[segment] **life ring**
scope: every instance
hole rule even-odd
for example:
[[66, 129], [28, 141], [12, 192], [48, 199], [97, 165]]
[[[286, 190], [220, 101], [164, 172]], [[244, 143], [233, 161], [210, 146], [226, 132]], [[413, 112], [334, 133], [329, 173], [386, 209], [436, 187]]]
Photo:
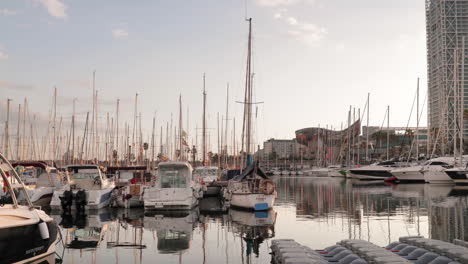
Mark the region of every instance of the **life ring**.
[[273, 194], [276, 188], [275, 183], [273, 181], [269, 180], [265, 180], [261, 182], [259, 187], [260, 187], [261, 192], [268, 195]]

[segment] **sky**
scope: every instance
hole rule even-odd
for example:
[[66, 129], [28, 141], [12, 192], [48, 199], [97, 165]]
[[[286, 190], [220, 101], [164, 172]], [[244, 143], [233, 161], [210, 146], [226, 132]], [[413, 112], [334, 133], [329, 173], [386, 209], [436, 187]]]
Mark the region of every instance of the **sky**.
[[[403, 126], [407, 124], [419, 76], [421, 105], [426, 95], [427, 83], [424, 0], [418, 0], [194, 0], [143, 0], [139, 1], [119, 0], [0, 0], [0, 120], [2, 127], [6, 117], [6, 100], [12, 98], [12, 116], [16, 113], [18, 106], [27, 97], [31, 111], [46, 125], [51, 107], [54, 87], [58, 90], [58, 115], [69, 123], [72, 112], [72, 101], [76, 98], [77, 118], [82, 124], [92, 105], [92, 74], [96, 70], [96, 86], [99, 96], [99, 119], [104, 124], [107, 113], [114, 115], [116, 100], [120, 98], [120, 123], [132, 122], [135, 94], [139, 93], [138, 112], [142, 112], [142, 125], [146, 134], [151, 133], [152, 117], [156, 114], [156, 127], [165, 126], [173, 114], [175, 123], [178, 115], [178, 96], [182, 95], [184, 127], [186, 123], [187, 107], [189, 112], [189, 135], [193, 136], [201, 124], [203, 74], [206, 74], [208, 126], [214, 138], [217, 126], [216, 117], [226, 115], [226, 87], [229, 82], [229, 131], [235, 115], [238, 139], [242, 122], [242, 105], [235, 102], [243, 100], [248, 27], [245, 17], [253, 17], [253, 40], [254, 98], [259, 103], [255, 121], [255, 138], [259, 144], [269, 138], [295, 138], [294, 131], [305, 127], [328, 126], [337, 129], [346, 124], [349, 106], [363, 109], [370, 92], [370, 125], [382, 125], [386, 109], [390, 104], [390, 126]], [[426, 111], [424, 107], [421, 124], [426, 125]], [[410, 125], [416, 125], [415, 112]]]

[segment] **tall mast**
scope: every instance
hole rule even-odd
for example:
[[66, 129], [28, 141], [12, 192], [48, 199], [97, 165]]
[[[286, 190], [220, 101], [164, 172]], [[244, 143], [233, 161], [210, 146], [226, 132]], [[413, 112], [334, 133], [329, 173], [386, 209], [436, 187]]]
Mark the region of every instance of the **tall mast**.
[[219, 115], [219, 111], [217, 114], [217, 142], [218, 152], [217, 159], [218, 157], [218, 162], [217, 166], [220, 167], [220, 154], [221, 156], [220, 149], [221, 149], [220, 142], [220, 132]]
[[56, 124], [56, 114], [57, 96], [57, 89], [55, 86], [54, 91], [54, 101], [53, 125], [53, 145], [52, 143], [53, 150], [53, 156], [52, 160], [55, 160], [57, 156], [56, 150], [57, 150]]
[[387, 108], [387, 160], [389, 160], [389, 147], [390, 149], [389, 142], [390, 132], [389, 127], [390, 109], [389, 105]]
[[227, 166], [228, 160], [228, 146], [227, 148], [228, 142], [228, 132], [229, 108], [229, 83], [227, 83], [227, 87], [226, 106], [226, 114], [225, 127], [224, 146], [225, 162], [225, 166]]
[[415, 134], [416, 138], [416, 158], [418, 161], [419, 157], [419, 120], [420, 122], [419, 117], [419, 80], [420, 80], [418, 76], [417, 81], [417, 111], [416, 109], [417, 115], [417, 121]]
[[366, 161], [370, 160], [369, 159], [368, 153], [369, 151], [369, 121], [370, 103], [370, 93], [368, 93], [367, 102], [367, 115], [366, 122], [367, 120], [366, 131]]
[[460, 99], [460, 116], [459, 120], [460, 124], [460, 137], [459, 141], [460, 147], [460, 163], [463, 164], [462, 161], [463, 151], [463, 147], [464, 127], [464, 111], [465, 101], [464, 103], [465, 92], [464, 94], [465, 88], [464, 80], [465, 74], [464, 72], [465, 68], [465, 36], [463, 36], [462, 39], [462, 63], [461, 78]]
[[183, 121], [182, 110], [182, 98], [180, 93], [179, 98], [179, 160], [183, 160], [183, 153], [184, 155], [183, 148], [183, 137], [182, 132], [183, 130], [182, 125]]
[[21, 115], [21, 104], [19, 104], [18, 112], [17, 129], [16, 149], [16, 160], [20, 160], [20, 133]]
[[205, 166], [207, 165], [205, 163], [206, 159], [206, 89], [205, 91], [206, 85], [206, 78], [204, 73], [203, 78], [203, 106], [202, 125], [202, 165]]
[[248, 48], [246, 68], [246, 80], [245, 91], [244, 114], [244, 125], [246, 141], [245, 147], [246, 157], [246, 164], [248, 167], [251, 163], [251, 111], [252, 107], [251, 102], [252, 97], [251, 84], [252, 73], [251, 72], [251, 46], [252, 24], [252, 18], [247, 19], [249, 25], [248, 44]]
[[23, 138], [22, 147], [22, 156], [24, 160], [26, 155], [27, 152], [26, 147], [28, 146], [26, 140], [27, 142], [26, 131], [26, 117], [27, 105], [27, 101], [26, 96], [24, 100], [23, 115], [23, 129], [22, 134]]
[[120, 99], [117, 99], [116, 110], [116, 145], [115, 149], [117, 150], [116, 160], [118, 164], [119, 158], [119, 107]]
[[155, 126], [156, 112], [153, 118], [152, 134], [151, 145], [152, 146], [151, 153], [151, 166], [154, 166], [155, 143]]
[[7, 99], [7, 117], [5, 125], [5, 137], [4, 150], [5, 156], [8, 160], [9, 148], [9, 119], [10, 101], [11, 103], [12, 99]]
[[133, 124], [132, 141], [132, 148], [131, 153], [135, 153], [136, 156], [135, 148], [136, 146], [135, 138], [137, 126], [137, 107], [138, 93], [136, 93], [134, 107], [134, 120]]

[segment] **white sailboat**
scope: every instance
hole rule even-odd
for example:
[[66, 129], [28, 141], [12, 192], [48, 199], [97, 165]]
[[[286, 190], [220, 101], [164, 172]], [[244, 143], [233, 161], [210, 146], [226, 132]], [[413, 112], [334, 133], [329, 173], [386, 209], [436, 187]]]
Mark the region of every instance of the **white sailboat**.
[[99, 166], [95, 165], [71, 165], [66, 167], [66, 170], [70, 178], [70, 190], [64, 190], [54, 191], [53, 197], [50, 205], [52, 210], [63, 210], [63, 211], [76, 209], [77, 210], [97, 210], [109, 206], [112, 199], [112, 193], [115, 187], [114, 182], [109, 180], [103, 174]]
[[192, 178], [192, 166], [186, 162], [160, 162], [154, 185], [146, 189], [143, 196], [145, 210], [190, 210], [198, 205], [198, 201], [203, 195], [203, 191], [197, 179]]
[[0, 245], [0, 263], [55, 263], [55, 256], [57, 233], [57, 227], [52, 218], [43, 211], [35, 208], [30, 200], [23, 183], [21, 179], [15, 170], [6, 158], [0, 153], [0, 192]]
[[228, 186], [223, 191], [223, 196], [225, 200], [230, 206], [235, 207], [258, 211], [262, 211], [267, 210], [273, 207], [277, 194], [276, 189], [276, 185], [273, 181], [269, 180], [267, 176], [259, 167], [258, 161], [253, 161], [251, 150], [252, 116], [252, 94], [253, 94], [251, 66], [251, 50], [252, 28], [252, 18], [247, 20], [249, 24], [248, 50], [247, 61], [245, 96], [244, 109], [244, 128], [243, 133], [246, 137], [245, 151], [246, 153], [246, 167], [241, 174], [235, 177], [228, 182]]

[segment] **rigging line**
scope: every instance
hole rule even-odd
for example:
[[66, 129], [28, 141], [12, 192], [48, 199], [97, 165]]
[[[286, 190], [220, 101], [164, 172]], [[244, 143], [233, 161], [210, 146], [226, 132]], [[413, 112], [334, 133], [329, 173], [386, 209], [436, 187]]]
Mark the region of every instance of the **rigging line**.
[[[414, 109], [415, 102], [417, 97], [417, 91], [416, 91], [411, 108], [410, 113], [405, 130], [405, 133], [402, 141], [400, 145], [400, 150], [401, 148], [399, 155], [399, 159], [401, 158], [404, 144], [408, 135], [408, 129], [410, 121], [411, 121], [412, 113]], [[417, 114], [419, 114], [418, 112]]]

